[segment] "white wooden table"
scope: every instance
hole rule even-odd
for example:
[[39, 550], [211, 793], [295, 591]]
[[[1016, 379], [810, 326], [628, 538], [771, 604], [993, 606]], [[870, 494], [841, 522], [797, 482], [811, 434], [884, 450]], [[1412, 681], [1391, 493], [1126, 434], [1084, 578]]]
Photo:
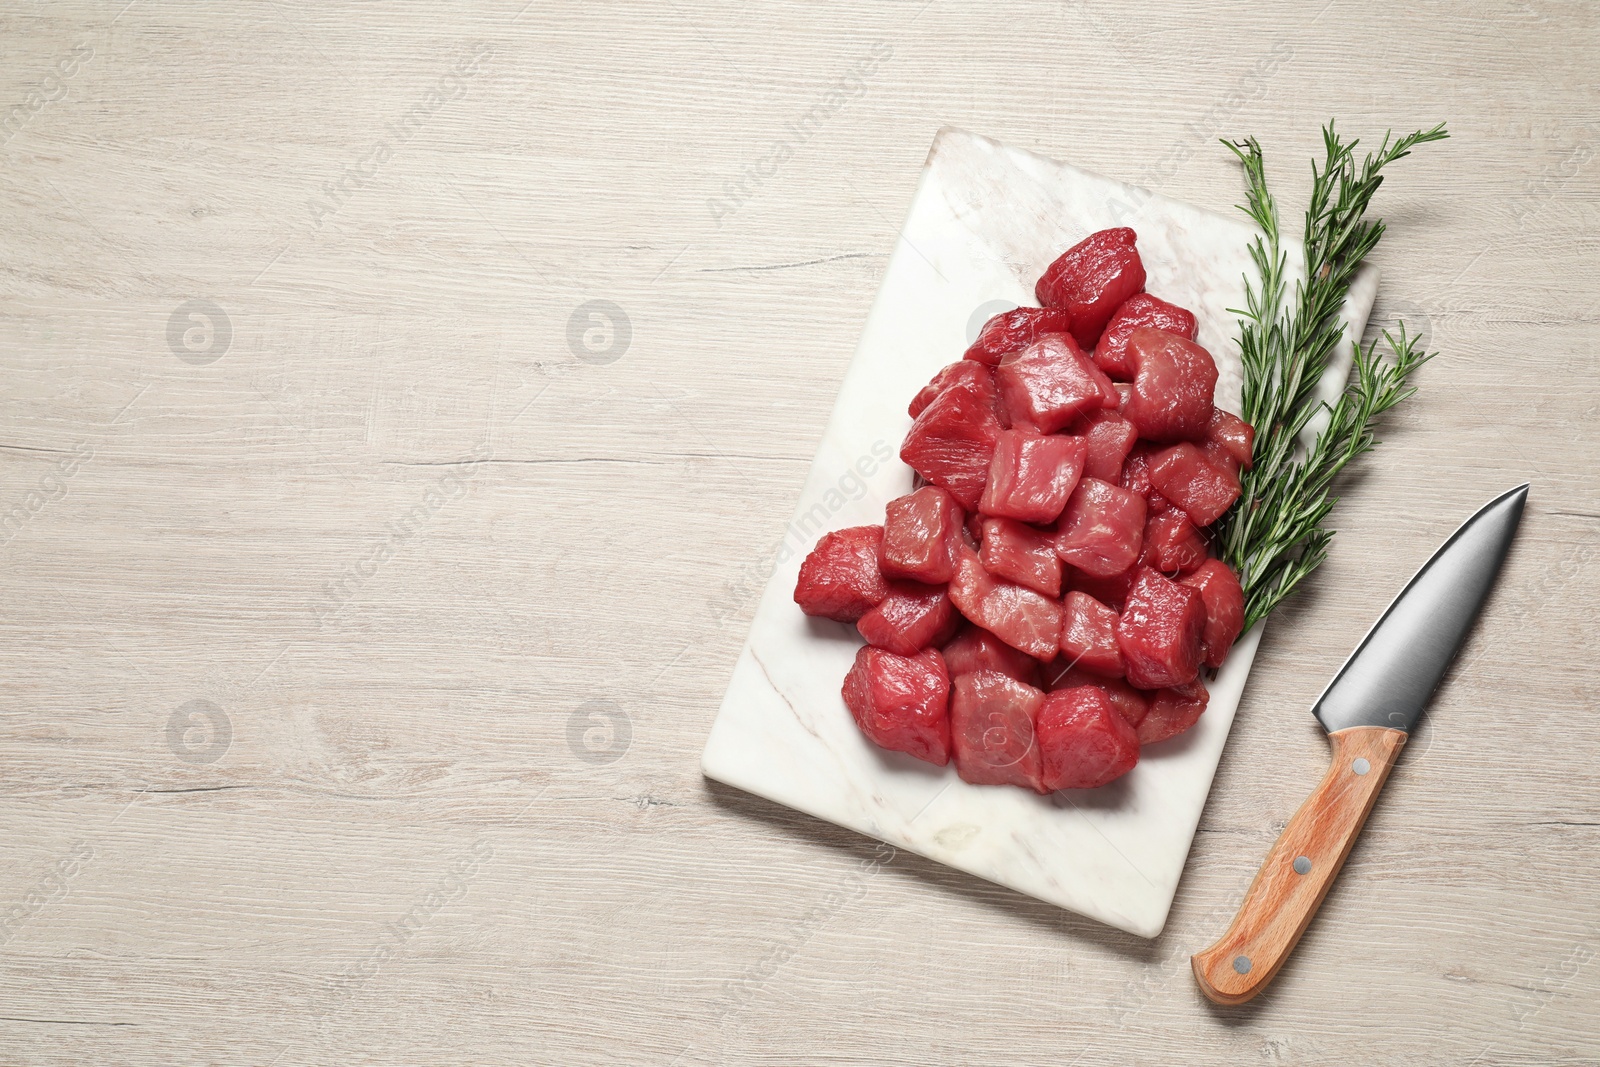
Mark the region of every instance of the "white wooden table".
[[[1594, 1064], [1600, 1061], [1600, 720], [1595, 711], [1600, 373], [1595, 6], [1559, 0], [1457, 4], [748, 3], [180, 4], [6, 3], [0, 238], [0, 550], [4, 550], [0, 718], [0, 1063], [1097, 1064], [1160, 1063]], [[1378, 315], [1428, 327], [1441, 354], [1340, 506], [1333, 560], [1268, 633], [1166, 934], [1146, 943], [702, 780], [697, 756], [934, 131], [950, 123], [1217, 208], [1238, 200], [1241, 181], [1217, 136], [1257, 134], [1291, 212], [1327, 116], [1363, 137], [1448, 119], [1454, 138], [1397, 166], [1379, 201], [1390, 223]], [[1499, 488], [1532, 479], [1531, 510], [1496, 597], [1298, 954], [1261, 1002], [1212, 1009], [1193, 987], [1186, 957], [1220, 932], [1267, 846], [1325, 765], [1324, 745], [1305, 708], [1377, 611], [1453, 525]]]

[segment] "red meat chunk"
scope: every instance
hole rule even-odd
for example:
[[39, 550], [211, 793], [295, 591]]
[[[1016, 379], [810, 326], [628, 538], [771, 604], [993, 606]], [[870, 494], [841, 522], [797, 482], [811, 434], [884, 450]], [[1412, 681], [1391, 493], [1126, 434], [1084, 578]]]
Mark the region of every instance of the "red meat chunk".
[[988, 785], [1019, 785], [1045, 793], [1040, 780], [1040, 751], [1034, 735], [1034, 717], [1045, 698], [1043, 691], [994, 670], [956, 676], [952, 686], [950, 709], [953, 756], [958, 775], [968, 783]]
[[884, 537], [883, 526], [864, 526], [844, 529], [826, 534], [818, 542], [801, 566], [794, 595], [795, 600], [805, 614], [845, 622], [855, 622], [888, 596], [889, 588], [879, 569], [878, 558]]
[[1208, 526], [1221, 517], [1239, 496], [1241, 491], [1238, 479], [1233, 473], [1212, 463], [1201, 449], [1190, 443], [1181, 443], [1156, 454], [1150, 463], [1150, 477], [1153, 485], [1162, 495], [1180, 508], [1199, 526]]
[[1064, 570], [1064, 589], [1084, 592], [1101, 602], [1120, 612], [1132, 583], [1137, 573], [1137, 564], [1119, 574], [1108, 576], [1091, 575], [1075, 567], [1067, 566]]
[[990, 574], [1013, 581], [1050, 597], [1059, 596], [1062, 576], [1062, 561], [1057, 553], [1053, 535], [1011, 519], [986, 517], [983, 521], [980, 555], [981, 564]]
[[1046, 269], [1036, 284], [1036, 298], [1045, 307], [1065, 307], [1071, 314], [1073, 336], [1083, 348], [1092, 350], [1117, 307], [1144, 288], [1146, 273], [1136, 249], [1136, 233], [1126, 227], [1098, 231], [1065, 252]]
[[1043, 786], [1048, 790], [1068, 788], [1098, 788], [1124, 775], [1138, 763], [1139, 745], [1137, 732], [1115, 708], [1104, 690], [1094, 685], [1055, 690], [1046, 696], [1036, 718], [1036, 734], [1041, 752]]
[[1139, 558], [1146, 515], [1146, 502], [1136, 494], [1098, 479], [1083, 478], [1070, 499], [1057, 526], [1057, 551], [1063, 560], [1092, 575], [1106, 577], [1126, 571]]
[[1120, 486], [1145, 498], [1148, 513], [1153, 514], [1169, 508], [1170, 504], [1154, 487], [1150, 478], [1150, 459], [1160, 448], [1140, 441], [1131, 450], [1123, 467], [1121, 475], [1117, 481]]
[[903, 752], [936, 765], [948, 764], [951, 740], [948, 707], [950, 681], [940, 654], [930, 650], [908, 658], [871, 646], [861, 647], [842, 687], [843, 699], [866, 738], [884, 749]]
[[1254, 428], [1237, 416], [1220, 408], [1214, 408], [1207, 432], [1207, 443], [1225, 451], [1240, 466], [1247, 470], [1253, 465]]
[[1136, 370], [1131, 393], [1121, 411], [1137, 428], [1141, 438], [1157, 442], [1204, 441], [1209, 428], [1218, 373], [1214, 360], [1203, 347], [1174, 333], [1140, 326], [1131, 334], [1126, 351]]
[[1045, 334], [1070, 332], [1072, 316], [1066, 308], [1045, 307], [1041, 308], [1019, 308], [996, 315], [986, 322], [975, 342], [966, 351], [963, 359], [994, 366], [1007, 354], [1021, 350]]
[[1143, 326], [1168, 331], [1190, 340], [1195, 339], [1198, 321], [1192, 312], [1145, 293], [1138, 293], [1124, 302], [1110, 319], [1093, 352], [1094, 363], [1111, 377], [1120, 380], [1132, 380], [1136, 370], [1127, 354], [1128, 340], [1135, 329]]
[[978, 509], [985, 514], [1004, 517], [1032, 523], [1050, 523], [1058, 517], [1082, 474], [1087, 453], [1086, 443], [1081, 438], [1065, 436], [1044, 436], [1009, 430], [1001, 432], [990, 466], [987, 483]]
[[919, 416], [938, 395], [950, 388], [962, 388], [982, 394], [993, 395], [993, 385], [992, 372], [982, 365], [963, 360], [944, 367], [914, 397], [907, 410], [913, 419]]
[[1083, 474], [1095, 478], [1115, 484], [1119, 481], [1124, 463], [1137, 442], [1137, 432], [1132, 423], [1115, 411], [1101, 410], [1089, 414], [1082, 419], [1077, 428], [1087, 446]]
[[960, 631], [941, 651], [951, 676], [956, 677], [981, 671], [997, 671], [1025, 684], [1038, 686], [1040, 665], [1037, 660], [1005, 643], [986, 630], [968, 623]]
[[1136, 732], [1141, 745], [1155, 744], [1184, 732], [1196, 723], [1207, 706], [1209, 694], [1203, 683], [1198, 679], [1185, 685], [1160, 689], [1151, 697], [1146, 714], [1137, 726]]
[[1114, 707], [1131, 726], [1137, 728], [1147, 712], [1148, 702], [1147, 696], [1129, 685], [1124, 680], [1097, 676], [1076, 666], [1057, 670], [1053, 664], [1051, 669], [1055, 672], [1047, 687], [1049, 691], [1087, 685], [1096, 686], [1104, 692]]
[[1167, 575], [1186, 574], [1201, 566], [1207, 560], [1207, 543], [1186, 514], [1180, 510], [1170, 508], [1149, 516], [1144, 531], [1144, 546], [1141, 558], [1142, 563]]
[[1101, 676], [1121, 678], [1125, 671], [1122, 655], [1115, 636], [1118, 613], [1082, 591], [1069, 591], [1063, 599], [1063, 623], [1061, 650], [1072, 664]]
[[984, 386], [981, 381], [969, 386], [946, 388], [917, 416], [900, 449], [900, 458], [930, 483], [945, 489], [967, 510], [975, 510], [986, 482], [991, 459], [1001, 427], [993, 406], [993, 385]]
[[886, 578], [912, 580], [932, 584], [948, 582], [954, 572], [956, 550], [961, 543], [963, 514], [960, 504], [946, 491], [934, 486], [926, 486], [890, 502], [887, 506], [879, 568]]
[[994, 634], [1008, 644], [1042, 661], [1052, 660], [1058, 652], [1061, 626], [1061, 610], [1058, 602], [1026, 587], [996, 579], [984, 569], [976, 553], [964, 547], [959, 557], [956, 576], [949, 585], [948, 595], [961, 613], [970, 621]]
[[1207, 665], [1214, 668], [1221, 666], [1242, 630], [1244, 619], [1245, 599], [1241, 584], [1231, 568], [1221, 560], [1210, 559], [1181, 581], [1199, 591], [1205, 608], [1206, 620], [1202, 637]]
[[1092, 410], [1115, 407], [1120, 398], [1110, 380], [1088, 358], [1068, 334], [1052, 334], [1044, 337], [1020, 352], [1005, 355], [995, 372], [995, 380], [1005, 412], [1011, 425], [1024, 424], [1047, 434], [1061, 430], [1080, 415]]
[[1198, 590], [1172, 581], [1147, 567], [1141, 567], [1131, 587], [1117, 626], [1117, 640], [1124, 657], [1127, 682], [1139, 689], [1155, 689], [1186, 684], [1198, 677], [1202, 656], [1201, 643], [1206, 616], [1203, 600]]
[[960, 621], [943, 585], [932, 586], [914, 582], [897, 581], [890, 583], [890, 594], [857, 622], [857, 629], [868, 643], [902, 656], [913, 656], [925, 648], [942, 644], [952, 636]]

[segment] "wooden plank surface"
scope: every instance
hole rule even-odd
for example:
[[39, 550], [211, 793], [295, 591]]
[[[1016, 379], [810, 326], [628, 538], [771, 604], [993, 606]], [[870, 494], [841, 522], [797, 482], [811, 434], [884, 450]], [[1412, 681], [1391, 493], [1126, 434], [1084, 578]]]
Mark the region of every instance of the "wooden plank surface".
[[[1099, 1064], [1153, 1063], [1588, 1064], [1600, 1063], [1600, 794], [1595, 652], [1600, 280], [1596, 127], [1600, 10], [1575, 0], [1418, 5], [1363, 3], [742, 3], [180, 4], [11, 1], [2, 7], [0, 266], [0, 551], [4, 551], [0, 721], [0, 1063]], [[1146, 943], [702, 780], [696, 758], [935, 130], [952, 124], [1220, 209], [1241, 193], [1220, 135], [1257, 134], [1292, 211], [1327, 116], [1363, 137], [1448, 119], [1455, 138], [1401, 164], [1382, 194], [1380, 319], [1403, 313], [1443, 351], [1341, 503], [1332, 561], [1267, 635], [1165, 935]], [[1323, 771], [1326, 747], [1304, 709], [1389, 596], [1455, 523], [1499, 489], [1531, 479], [1530, 512], [1498, 593], [1296, 955], [1263, 999], [1233, 1010], [1202, 1001], [1186, 958], [1220, 933], [1275, 834]]]

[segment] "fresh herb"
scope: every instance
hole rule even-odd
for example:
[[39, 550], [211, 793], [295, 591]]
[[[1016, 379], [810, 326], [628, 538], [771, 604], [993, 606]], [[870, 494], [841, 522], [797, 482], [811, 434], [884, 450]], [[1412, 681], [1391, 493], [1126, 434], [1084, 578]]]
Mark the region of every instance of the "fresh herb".
[[[1383, 235], [1384, 222], [1364, 216], [1383, 179], [1381, 170], [1418, 145], [1448, 138], [1444, 124], [1392, 140], [1386, 133], [1382, 146], [1358, 165], [1354, 153], [1358, 140], [1342, 140], [1331, 122], [1323, 129], [1326, 158], [1320, 169], [1313, 161], [1313, 181], [1303, 240], [1307, 275], [1288, 299], [1277, 207], [1266, 183], [1261, 145], [1254, 139], [1224, 143], [1243, 163], [1248, 189], [1243, 211], [1262, 229], [1250, 250], [1260, 278], [1247, 284], [1247, 307], [1239, 313], [1244, 376], [1242, 416], [1255, 428], [1253, 468], [1241, 474], [1242, 495], [1220, 524], [1220, 553], [1239, 575], [1245, 594], [1245, 628], [1265, 617], [1325, 560], [1334, 531], [1323, 524], [1338, 498], [1331, 493], [1335, 479], [1350, 461], [1375, 447], [1373, 420], [1415, 392], [1409, 376], [1430, 357], [1401, 324], [1381, 334], [1390, 358], [1380, 358], [1377, 341], [1364, 347], [1354, 338], [1354, 376], [1332, 407], [1317, 398], [1318, 385], [1345, 327], [1338, 316], [1355, 272]], [[1301, 445], [1303, 434], [1319, 415], [1324, 420], [1309, 447]]]

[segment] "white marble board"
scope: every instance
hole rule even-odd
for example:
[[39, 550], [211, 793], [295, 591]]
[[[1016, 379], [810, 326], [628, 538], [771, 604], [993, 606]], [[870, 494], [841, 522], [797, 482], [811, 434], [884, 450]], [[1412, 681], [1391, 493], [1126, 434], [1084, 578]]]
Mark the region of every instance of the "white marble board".
[[[941, 367], [962, 356], [978, 313], [992, 314], [998, 303], [1031, 305], [1033, 281], [1058, 254], [1097, 229], [1126, 225], [1136, 229], [1149, 292], [1195, 311], [1200, 340], [1219, 364], [1218, 404], [1237, 412], [1242, 378], [1231, 308], [1243, 307], [1251, 227], [1241, 214], [1206, 211], [961, 131], [946, 128], [938, 133], [833, 412], [704, 752], [705, 775], [1141, 936], [1154, 938], [1163, 927], [1259, 641], [1259, 629], [1242, 637], [1211, 687], [1210, 705], [1197, 726], [1178, 738], [1145, 749], [1134, 772], [1101, 789], [1037, 796], [1016, 787], [971, 786], [946, 769], [878, 749], [859, 734], [839, 690], [861, 641], [851, 626], [806, 618], [791, 599], [800, 563], [822, 532], [849, 526], [882, 523], [886, 502], [910, 490], [912, 473], [897, 457], [911, 396]], [[1364, 270], [1346, 307], [1347, 336], [1360, 337], [1376, 291], [1376, 273]], [[1348, 339], [1325, 385], [1337, 391], [1349, 369]]]

